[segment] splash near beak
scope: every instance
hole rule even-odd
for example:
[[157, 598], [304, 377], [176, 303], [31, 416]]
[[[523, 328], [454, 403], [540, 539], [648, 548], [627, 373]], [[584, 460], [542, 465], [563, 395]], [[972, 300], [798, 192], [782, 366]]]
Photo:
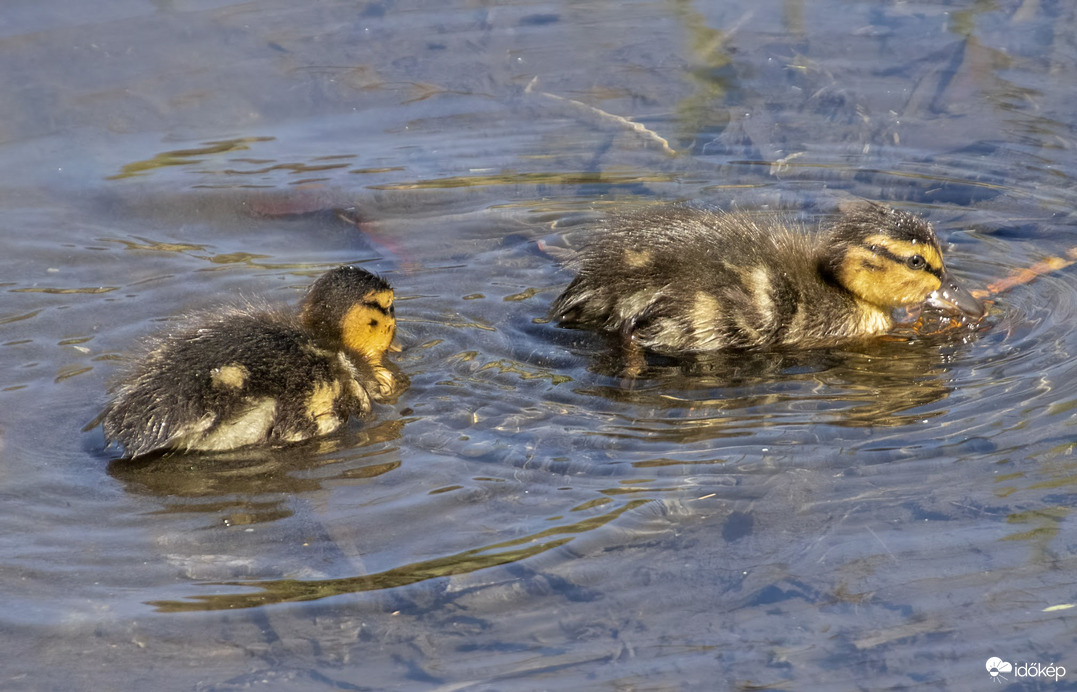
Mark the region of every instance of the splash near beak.
[[927, 297], [926, 304], [951, 315], [964, 315], [976, 319], [982, 318], [985, 313], [985, 306], [947, 273], [943, 273], [940, 288]]

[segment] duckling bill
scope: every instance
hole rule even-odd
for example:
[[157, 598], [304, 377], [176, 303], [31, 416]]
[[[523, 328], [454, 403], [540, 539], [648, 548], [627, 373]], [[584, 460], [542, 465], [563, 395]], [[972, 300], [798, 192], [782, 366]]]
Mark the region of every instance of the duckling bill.
[[396, 332], [393, 288], [383, 279], [359, 267], [345, 266], [329, 271], [311, 286], [298, 311], [230, 308], [218, 316], [161, 337], [116, 388], [114, 398], [102, 415], [106, 442], [121, 445], [129, 457], [165, 450], [227, 451], [251, 445], [290, 443], [333, 432], [352, 416], [368, 414], [374, 402], [391, 397], [399, 384], [384, 359]]
[[893, 310], [927, 304], [947, 314], [980, 319], [985, 308], [946, 271], [938, 239], [929, 224], [916, 216], [875, 203], [863, 202], [843, 212], [828, 229], [814, 233], [755, 216], [682, 205], [666, 206], [614, 218], [579, 255], [577, 276], [552, 304], [551, 316], [567, 327], [590, 329], [619, 336], [626, 348], [676, 356], [737, 348], [822, 347], [886, 333], [895, 326]]

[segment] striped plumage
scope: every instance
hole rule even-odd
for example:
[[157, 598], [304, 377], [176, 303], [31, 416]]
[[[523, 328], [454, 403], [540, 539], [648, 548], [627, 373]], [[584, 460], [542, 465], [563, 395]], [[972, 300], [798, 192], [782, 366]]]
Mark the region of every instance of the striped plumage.
[[618, 334], [626, 346], [671, 355], [716, 351], [729, 348], [817, 347], [884, 333], [893, 328], [893, 309], [929, 302], [945, 311], [982, 317], [984, 307], [947, 275], [938, 241], [929, 224], [914, 216], [876, 203], [856, 203], [823, 233], [786, 225], [769, 217], [716, 211], [687, 205], [662, 206], [611, 218], [577, 257], [578, 275], [552, 305], [551, 315], [563, 325]]
[[392, 289], [386, 281], [358, 267], [344, 266], [324, 274], [309, 290], [299, 311], [231, 307], [157, 339], [116, 388], [114, 398], [101, 416], [107, 442], [120, 444], [129, 458], [160, 450], [224, 451], [257, 444], [283, 444], [332, 432], [352, 416], [368, 413], [372, 403], [392, 395], [398, 383], [382, 358], [393, 340], [396, 325]]

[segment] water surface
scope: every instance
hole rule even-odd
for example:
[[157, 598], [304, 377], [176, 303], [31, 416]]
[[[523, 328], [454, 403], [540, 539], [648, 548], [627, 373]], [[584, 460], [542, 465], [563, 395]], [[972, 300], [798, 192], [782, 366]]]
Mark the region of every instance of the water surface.
[[[0, 585], [3, 595], [0, 686], [6, 689], [263, 689], [812, 689], [985, 688], [987, 658], [1066, 665], [1076, 677], [1074, 525], [1077, 275], [1064, 269], [996, 296], [985, 329], [807, 353], [655, 366], [632, 384], [620, 379], [601, 339], [545, 323], [547, 306], [572, 275], [560, 266], [604, 211], [685, 198], [815, 222], [852, 196], [881, 200], [928, 217], [946, 244], [949, 267], [976, 288], [1074, 247], [1077, 15], [1067, 3], [798, 2], [368, 3], [108, 0], [93, 7], [53, 0], [0, 11], [0, 172], [0, 364]], [[218, 459], [194, 456], [125, 463], [103, 448], [100, 430], [82, 433], [138, 339], [189, 313], [248, 296], [293, 303], [315, 276], [346, 261], [384, 273], [396, 287], [408, 391], [369, 422], [315, 443]], [[1066, 684], [1010, 676], [1007, 685], [1060, 690]]]

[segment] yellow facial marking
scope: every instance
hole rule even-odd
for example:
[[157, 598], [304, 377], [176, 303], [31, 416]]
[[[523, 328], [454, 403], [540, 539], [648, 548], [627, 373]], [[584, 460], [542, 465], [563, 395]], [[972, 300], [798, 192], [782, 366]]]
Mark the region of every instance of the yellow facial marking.
[[652, 260], [652, 255], [650, 251], [644, 250], [635, 250], [629, 249], [624, 252], [624, 259], [627, 267], [635, 269], [640, 269], [649, 265]]
[[[941, 285], [939, 279], [929, 271], [909, 269], [904, 263], [871, 251], [869, 247], [857, 246], [849, 249], [840, 267], [839, 278], [842, 284], [856, 296], [873, 305], [890, 308], [920, 304]], [[891, 245], [916, 248], [913, 252], [903, 255], [888, 249], [899, 257], [920, 254], [931, 264], [928, 253], [937, 260], [939, 255], [930, 246], [914, 245], [910, 243], [897, 243], [887, 238]]]
[[215, 386], [225, 388], [243, 389], [250, 374], [247, 368], [237, 362], [216, 368], [211, 373], [211, 381]]
[[395, 316], [392, 312], [393, 296], [392, 291], [379, 291], [368, 294], [362, 303], [357, 304], [347, 311], [343, 319], [342, 330], [343, 343], [346, 348], [361, 355], [372, 364], [380, 364], [384, 354], [390, 347], [395, 334], [396, 326]]
[[365, 295], [362, 302], [369, 304], [375, 304], [385, 310], [389, 310], [392, 306], [394, 301], [394, 294], [392, 290], [383, 290], [379, 291], [373, 291]]

